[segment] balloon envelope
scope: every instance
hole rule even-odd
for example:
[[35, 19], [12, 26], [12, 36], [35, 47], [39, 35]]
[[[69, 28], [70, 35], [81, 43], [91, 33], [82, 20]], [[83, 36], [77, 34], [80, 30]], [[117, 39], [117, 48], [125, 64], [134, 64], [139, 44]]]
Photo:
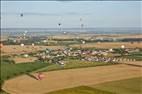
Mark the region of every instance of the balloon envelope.
[[21, 13], [20, 16], [23, 17], [23, 13]]
[[61, 24], [62, 23], [58, 23], [59, 27]]

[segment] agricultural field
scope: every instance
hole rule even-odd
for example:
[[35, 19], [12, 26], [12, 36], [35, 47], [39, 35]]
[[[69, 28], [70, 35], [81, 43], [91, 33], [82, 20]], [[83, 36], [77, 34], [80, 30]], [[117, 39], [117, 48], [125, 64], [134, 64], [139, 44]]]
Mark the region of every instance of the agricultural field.
[[116, 64], [118, 63], [113, 63], [99, 62], [95, 62], [83, 61], [76, 59], [74, 60], [68, 59], [64, 61], [66, 62], [64, 66], [62, 66], [58, 64], [52, 64], [48, 66], [41, 69], [37, 70], [37, 72], [40, 71], [44, 71], [42, 72], [48, 71], [63, 70], [68, 69], [83, 68], [91, 67], [102, 66], [111, 65]]
[[1, 67], [1, 71], [0, 69], [1, 75], [1, 83], [0, 84], [2, 85], [4, 81], [14, 77], [20, 75], [24, 74], [29, 73], [40, 68], [42, 68], [49, 65], [48, 63], [39, 62], [35, 62], [31, 63], [30, 62], [28, 63], [24, 63], [14, 64], [16, 63], [12, 60], [8, 59], [8, 57], [4, 56], [6, 57], [1, 57], [1, 63], [0, 61]]
[[[29, 75], [30, 77], [30, 72], [34, 71], [41, 68], [45, 67], [49, 65], [48, 63], [36, 62], [32, 62], [32, 63], [30, 62], [15, 64], [15, 61], [10, 59], [10, 57], [8, 56], [3, 56], [2, 55], [0, 64], [1, 66], [0, 72], [1, 74], [0, 84], [1, 88], [2, 86], [6, 80], [13, 78], [17, 76], [19, 76], [25, 74]], [[7, 94], [5, 91], [1, 90], [0, 89], [0, 94]]]
[[[99, 48], [106, 49], [117, 48], [121, 48], [121, 45], [124, 45], [126, 49], [127, 48], [142, 48], [142, 43], [140, 42], [141, 43], [135, 42], [133, 44], [129, 42], [99, 42], [97, 43], [90, 43], [82, 44], [78, 44], [70, 45], [70, 47], [75, 47], [76, 48], [80, 47], [85, 48]], [[105, 45], [105, 46], [104, 47], [104, 45]]]
[[48, 93], [46, 94], [141, 94], [142, 92], [142, 88], [141, 90], [142, 84], [141, 86], [142, 82], [142, 77], [137, 77], [139, 78], [133, 78], [121, 80], [108, 82], [92, 86], [82, 86], [71, 88], [61, 90], [55, 91]]
[[109, 82], [104, 83], [92, 86], [93, 87], [97, 89], [104, 90], [105, 91], [114, 92], [114, 94], [141, 94], [142, 92], [142, 77], [135, 77], [137, 78], [132, 78], [121, 80]]
[[17, 57], [13, 57], [13, 61], [14, 60], [16, 64], [19, 63], [23, 63], [36, 62], [38, 60], [36, 59], [38, 58], [34, 57], [29, 56], [31, 57], [25, 57], [27, 58], [18, 56]]
[[142, 61], [142, 51], [138, 52], [132, 53], [129, 55], [124, 56], [125, 58], [136, 59], [138, 61]]
[[4, 56], [1, 59], [1, 83], [2, 85], [4, 81], [9, 79], [23, 74], [27, 74], [27, 75], [31, 76], [30, 73], [30, 72], [35, 71], [33, 72], [46, 71], [62, 70], [65, 69], [77, 68], [86, 67], [91, 67], [105, 65], [110, 65], [111, 63], [110, 64], [104, 63], [92, 62], [94, 63], [90, 62], [91, 63], [85, 62], [81, 62], [78, 60], [69, 60], [71, 61], [67, 63], [66, 66], [62, 67], [58, 64], [51, 64], [39, 62], [34, 62], [18, 63], [18, 64], [16, 63], [12, 60], [9, 59], [11, 58]]
[[[84, 68], [73, 69], [65, 70], [60, 70], [56, 71], [44, 72], [45, 77], [44, 79], [39, 81], [39, 80], [34, 79], [34, 78], [27, 75], [23, 75], [7, 81], [5, 83], [3, 86], [3, 90], [7, 91], [9, 93], [18, 93], [23, 94], [22, 91], [25, 93], [44, 94], [50, 92], [62, 89], [71, 88], [81, 86], [94, 86], [102, 83], [114, 81], [119, 80], [127, 79], [137, 77], [141, 77], [141, 67], [130, 66], [130, 65], [119, 64], [117, 65], [103, 66]], [[33, 76], [35, 76], [38, 74], [36, 73], [32, 73]], [[27, 86], [29, 87], [24, 87]], [[103, 91], [105, 91], [104, 89]]]
[[49, 65], [45, 63], [41, 63], [37, 62], [38, 63], [34, 62], [36, 63], [30, 63], [16, 64], [1, 64], [1, 80], [5, 80], [16, 76], [22, 74], [23, 74], [34, 71], [35, 70], [46, 66]]
[[55, 91], [48, 93], [46, 94], [115, 94], [111, 92], [110, 92], [97, 89], [91, 87], [85, 86], [81, 86], [77, 87], [66, 89]]
[[18, 54], [16, 53], [21, 54], [27, 53], [36, 52], [47, 49], [47, 48], [52, 49], [61, 49], [65, 47], [61, 46], [37, 46], [27, 45], [23, 47], [22, 47], [19, 45], [6, 45], [2, 47], [1, 50], [1, 55], [7, 55]]
[[[86, 94], [114, 94], [117, 92], [109, 90], [114, 86], [114, 88], [118, 86], [120, 89], [120, 94], [127, 94], [128, 88], [130, 88], [133, 90], [130, 92], [141, 92], [138, 90], [132, 89], [130, 84], [136, 82], [135, 84], [138, 86], [137, 83], [139, 78], [135, 79], [132, 81], [123, 81], [123, 79], [127, 79], [141, 76], [141, 46], [142, 48], [141, 42], [132, 42], [134, 43], [128, 42], [94, 42], [87, 41], [83, 45], [82, 41], [87, 40], [88, 36], [83, 39], [73, 39], [67, 37], [63, 38], [57, 37], [49, 42], [54, 42], [58, 45], [54, 46], [44, 46], [45, 44], [43, 41], [41, 44], [31, 45], [26, 45], [22, 46], [18, 45], [6, 45], [2, 46], [1, 51], [2, 56], [1, 57], [1, 80], [2, 92], [0, 92], [5, 94], [5, 91], [11, 94], [22, 94], [23, 91], [28, 94]], [[116, 80], [120, 80], [120, 83], [126, 82], [130, 87], [126, 86], [124, 92], [117, 83]], [[125, 62], [112, 62], [116, 58], [123, 58], [130, 59], [133, 61]], [[40, 81], [36, 78], [39, 72], [41, 72], [45, 75], [44, 79]], [[106, 84], [110, 82], [115, 84], [108, 84], [108, 88], [104, 88]], [[121, 48], [122, 45], [125, 45], [125, 49]], [[103, 53], [107, 53], [107, 56], [103, 54]], [[86, 35], [82, 35], [82, 38], [85, 36]], [[127, 54], [127, 50], [130, 51]], [[25, 57], [26, 54], [29, 57]], [[114, 51], [109, 51], [111, 49]], [[135, 61], [132, 60], [135, 59]], [[97, 60], [99, 61], [94, 61]]]
[[92, 38], [90, 37], [101, 38], [113, 38], [118, 39], [131, 38], [142, 38], [142, 35], [140, 34], [109, 34], [111, 35], [105, 34], [91, 34], [88, 33], [84, 34], [76, 34], [76, 36], [74, 35], [69, 34], [71, 35], [67, 34], [69, 35], [57, 35], [53, 36], [53, 38], [58, 39], [73, 39], [77, 38], [86, 39], [86, 40]]
[[[27, 53], [31, 56], [27, 57], [28, 58], [23, 57], [23, 53], [20, 53], [16, 55], [8, 54], [9, 56], [4, 55], [1, 60], [2, 62], [1, 73], [2, 75], [1, 84], [3, 84], [3, 90], [10, 93], [13, 92], [13, 88], [15, 90], [17, 89], [15, 88], [23, 89], [23, 85], [22, 87], [21, 84], [29, 85], [34, 84], [37, 88], [37, 85], [42, 85], [46, 87], [45, 91], [44, 92], [47, 93], [51, 91], [54, 91], [67, 88], [74, 88], [76, 92], [76, 88], [72, 87], [77, 87], [77, 89], [77, 90], [82, 88], [90, 89], [86, 92], [100, 92], [104, 92], [112, 94], [112, 92], [110, 91], [102, 90], [90, 87], [92, 83], [96, 84], [100, 84], [106, 82], [115, 80], [119, 80], [134, 77], [139, 77], [141, 73], [140, 72], [140, 67], [138, 67], [127, 65], [120, 64], [112, 62], [108, 62], [84, 61], [79, 58], [75, 57], [73, 58], [66, 56], [63, 61], [64, 61], [64, 65], [59, 64], [55, 62], [56, 63], [49, 63], [41, 61], [34, 61], [33, 63], [32, 59], [35, 54], [45, 52], [46, 47], [43, 49], [32, 52], [33, 53], [27, 51]], [[34, 81], [38, 81], [34, 78], [36, 78], [37, 72], [44, 72], [46, 77], [42, 82], [43, 83], [47, 82], [51, 84], [52, 88], [47, 87], [46, 85], [47, 84], [38, 84]], [[116, 53], [119, 53], [121, 57], [129, 58], [126, 56], [130, 56], [133, 57], [129, 59], [135, 59], [138, 61], [141, 61], [140, 56], [141, 58], [141, 52], [131, 53], [128, 55], [122, 54], [122, 57], [121, 55], [120, 53], [116, 51]], [[16, 80], [20, 83], [16, 83], [21, 87], [15, 87], [13, 81], [13, 79], [15, 83], [15, 79]], [[93, 48], [89, 50], [95, 50], [97, 51], [102, 50], [105, 50], [101, 48]], [[64, 71], [71, 71], [74, 70], [78, 70], [73, 72], [74, 73], [78, 73], [74, 75], [69, 73], [73, 73], [71, 72], [67, 73]], [[58, 80], [60, 79], [64, 79], [63, 83], [59, 83], [53, 80]], [[24, 89], [28, 92], [35, 92], [32, 87], [29, 91], [25, 88]], [[73, 51], [78, 51], [79, 48], [75, 49], [73, 47]], [[39, 88], [39, 91], [36, 91], [42, 93], [43, 90]], [[104, 70], [104, 74], [102, 71], [104, 66], [107, 70]], [[53, 84], [49, 82], [56, 82], [57, 86]], [[22, 48], [19, 47], [20, 49], [27, 48], [27, 45]], [[21, 94], [21, 91], [14, 91], [15, 92], [17, 92]], [[112, 70], [107, 69], [110, 66], [111, 68]], [[87, 50], [89, 49], [88, 48], [83, 48], [83, 49]], [[56, 78], [54, 76], [59, 77], [58, 79], [54, 79]], [[11, 87], [12, 84], [12, 91], [10, 87], [9, 89], [9, 85]], [[141, 64], [142, 63], [138, 62], [137, 65]], [[100, 66], [102, 68], [98, 69], [96, 69]], [[69, 78], [67, 77], [70, 77], [74, 79], [72, 80]], [[21, 83], [22, 79], [25, 83]], [[106, 74], [111, 74], [110, 77]], [[29, 84], [25, 81], [29, 81], [30, 80]], [[95, 68], [94, 71], [90, 69]], [[60, 78], [59, 75], [63, 77], [64, 78]], [[58, 50], [54, 50], [54, 52], [58, 51]], [[82, 87], [83, 84], [86, 87]], [[49, 90], [50, 91], [46, 91], [48, 88]], [[51, 73], [53, 70], [53, 75]], [[126, 71], [122, 73], [121, 74], [122, 71]], [[75, 81], [74, 82], [75, 79], [79, 80]], [[21, 62], [21, 61], [25, 61], [26, 62]], [[131, 74], [128, 73], [131, 71]], [[84, 74], [79, 74], [79, 73], [83, 73]], [[109, 78], [112, 76], [112, 79]], [[39, 48], [43, 48], [41, 47], [39, 46]], [[124, 75], [128, 75], [127, 77]], [[78, 79], [81, 77], [82, 79]], [[101, 81], [99, 80], [97, 79], [101, 79]], [[81, 92], [83, 91], [79, 91], [77, 92]], [[54, 47], [57, 49], [59, 48], [57, 47], [58, 48]], [[37, 59], [33, 58], [36, 60], [38, 59], [36, 58]], [[86, 71], [84, 70], [89, 69]], [[109, 65], [109, 66], [105, 66], [107, 65]], [[102, 79], [105, 78], [105, 80]], [[117, 66], [119, 67], [114, 67]], [[95, 75], [93, 74], [96, 73]], [[86, 83], [83, 82], [85, 81]], [[95, 82], [97, 81], [98, 83]], [[69, 83], [72, 82], [74, 83]], [[64, 83], [63, 85], [61, 84]], [[82, 86], [80, 87], [77, 86]]]

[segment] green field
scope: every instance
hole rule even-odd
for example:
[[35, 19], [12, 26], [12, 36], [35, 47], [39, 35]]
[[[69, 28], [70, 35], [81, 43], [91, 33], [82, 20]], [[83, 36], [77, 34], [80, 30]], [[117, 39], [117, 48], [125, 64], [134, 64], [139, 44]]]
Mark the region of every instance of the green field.
[[100, 66], [109, 65], [115, 64], [116, 63], [112, 63], [98, 62], [90, 62], [88, 61], [74, 60], [69, 59], [65, 61], [68, 62], [63, 66], [62, 66], [58, 64], [52, 64], [48, 66], [38, 70], [36, 71], [51, 71], [58, 70], [71, 69], [79, 68], [92, 67]]
[[[17, 76], [20, 75], [29, 73], [36, 70], [44, 67], [50, 65], [46, 63], [42, 63], [36, 62], [34, 63], [28, 63], [14, 64], [7, 63], [5, 64], [6, 63], [1, 63], [1, 68], [0, 72], [1, 74], [0, 85], [3, 86], [1, 85], [5, 82], [4, 81]], [[0, 94], [5, 94], [5, 92], [0, 90]]]
[[90, 87], [86, 86], [78, 86], [80, 87], [71, 88], [62, 90], [54, 91], [46, 94], [115, 94], [107, 91], [105, 91], [101, 90]]
[[50, 64], [44, 63], [34, 62], [36, 63], [26, 63], [16, 64], [12, 64], [6, 63], [8, 64], [1, 63], [1, 68], [0, 73], [1, 71], [1, 77], [0, 84], [1, 84], [6, 80], [14, 77], [19, 75], [24, 74], [31, 72], [40, 68], [42, 68], [49, 65]]
[[10, 94], [2, 90], [0, 90], [0, 94]]
[[105, 91], [114, 92], [116, 94], [142, 94], [142, 77], [137, 77], [139, 78], [134, 78], [122, 80], [110, 82], [107, 82], [102, 84], [91, 86], [97, 89], [104, 90]]
[[[45, 67], [49, 65], [48, 63], [37, 62], [31, 63], [25, 63], [13, 64], [16, 63], [12, 60], [11, 60], [9, 56], [2, 56], [0, 59], [0, 64], [1, 66], [0, 71], [1, 75], [0, 73], [1, 78], [0, 81], [0, 86], [3, 86], [1, 85], [5, 82], [4, 81], [17, 76], [19, 75], [26, 74], [41, 68]], [[0, 94], [6, 94], [5, 91], [0, 90]]]
[[90, 86], [81, 86], [72, 88], [64, 89], [60, 90], [47, 93], [48, 94], [142, 94], [142, 77], [137, 77], [139, 78], [134, 78], [122, 80], [116, 81], [108, 82], [101, 84]]
[[134, 52], [127, 55], [119, 56], [118, 57], [126, 58], [131, 59], [135, 59], [137, 61], [142, 61], [142, 51], [138, 52]]
[[42, 63], [36, 62], [38, 63], [34, 62], [36, 63], [28, 63], [14, 64], [1, 64], [1, 80], [5, 80], [13, 77], [18, 75], [26, 73], [31, 72], [40, 68], [44, 67], [48, 65], [47, 63]]
[[142, 52], [141, 51], [139, 52], [131, 53], [131, 54], [124, 57], [131, 59], [136, 59], [138, 61], [142, 61]]

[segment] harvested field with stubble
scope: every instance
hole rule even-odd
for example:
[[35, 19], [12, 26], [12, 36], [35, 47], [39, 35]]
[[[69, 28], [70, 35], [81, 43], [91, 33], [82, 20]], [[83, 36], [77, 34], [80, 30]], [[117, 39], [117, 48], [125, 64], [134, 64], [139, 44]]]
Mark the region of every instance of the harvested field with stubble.
[[64, 35], [60, 35], [52, 36], [52, 38], [59, 39], [75, 39], [77, 37], [84, 39], [88, 39], [92, 37], [99, 38], [103, 38], [101, 37], [106, 38], [114, 38], [118, 39], [127, 38], [142, 38], [142, 35], [140, 34], [109, 34], [111, 35], [105, 34], [89, 34], [87, 33], [85, 34], [71, 35], [70, 34]]
[[22, 57], [14, 57], [13, 59], [17, 65], [17, 63], [25, 63], [34, 62], [39, 59], [36, 57], [26, 57], [28, 58]]
[[142, 88], [141, 90], [142, 84], [142, 77], [136, 77], [127, 79], [113, 81], [102, 83], [97, 85], [87, 86], [80, 86], [72, 88], [63, 89], [47, 93], [48, 94], [141, 94], [142, 92]]
[[117, 48], [121, 48], [122, 44], [123, 46], [124, 44], [125, 48], [142, 48], [142, 42], [138, 42], [140, 43], [136, 42], [132, 43], [128, 42], [101, 42], [99, 43], [92, 43], [80, 44], [82, 45], [78, 44], [70, 45], [72, 47], [79, 48], [77, 47], [88, 48], [100, 48], [104, 49]]
[[[141, 77], [142, 75], [142, 71], [141, 67], [132, 66], [123, 64], [121, 64], [117, 65], [104, 66], [87, 68], [75, 69], [63, 70], [57, 71], [45, 72], [45, 78], [42, 80], [37, 80], [29, 76], [25, 75], [14, 78], [14, 79], [7, 80], [3, 86], [3, 90], [4, 90], [11, 94], [44, 94], [53, 91], [60, 90], [58, 89], [70, 88], [83, 85], [88, 86], [103, 83], [105, 82], [118, 80], [130, 78], [137, 77]], [[34, 73], [33, 75], [38, 75]]]
[[23, 47], [22, 47], [19, 45], [6, 45], [2, 47], [1, 50], [1, 54], [3, 55], [7, 55], [18, 54], [16, 53], [20, 54], [34, 52], [42, 50], [45, 50], [46, 48], [53, 49], [61, 49], [65, 47], [61, 46], [36, 46], [26, 45]]
[[142, 68], [142, 61], [134, 61], [136, 62], [132, 61], [126, 61], [123, 63], [130, 65], [137, 66], [141, 66]]

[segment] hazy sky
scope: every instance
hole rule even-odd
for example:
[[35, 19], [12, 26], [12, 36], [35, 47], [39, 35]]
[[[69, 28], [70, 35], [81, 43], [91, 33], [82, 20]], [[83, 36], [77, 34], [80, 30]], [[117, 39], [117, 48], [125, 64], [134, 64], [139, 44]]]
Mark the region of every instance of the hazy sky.
[[[85, 27], [142, 27], [141, 23], [142, 19], [141, 17], [142, 7], [141, 5], [142, 3], [141, 1], [65, 1], [16, 1], [1, 1], [1, 26], [5, 28], [6, 27], [26, 27], [31, 28], [29, 27], [42, 28], [58, 27], [58, 23], [61, 22], [63, 27], [67, 28], [68, 27], [80, 27], [80, 23], [84, 23]], [[25, 15], [22, 17], [20, 17], [20, 13], [22, 13]], [[80, 18], [82, 18], [82, 22], [80, 22]]]

